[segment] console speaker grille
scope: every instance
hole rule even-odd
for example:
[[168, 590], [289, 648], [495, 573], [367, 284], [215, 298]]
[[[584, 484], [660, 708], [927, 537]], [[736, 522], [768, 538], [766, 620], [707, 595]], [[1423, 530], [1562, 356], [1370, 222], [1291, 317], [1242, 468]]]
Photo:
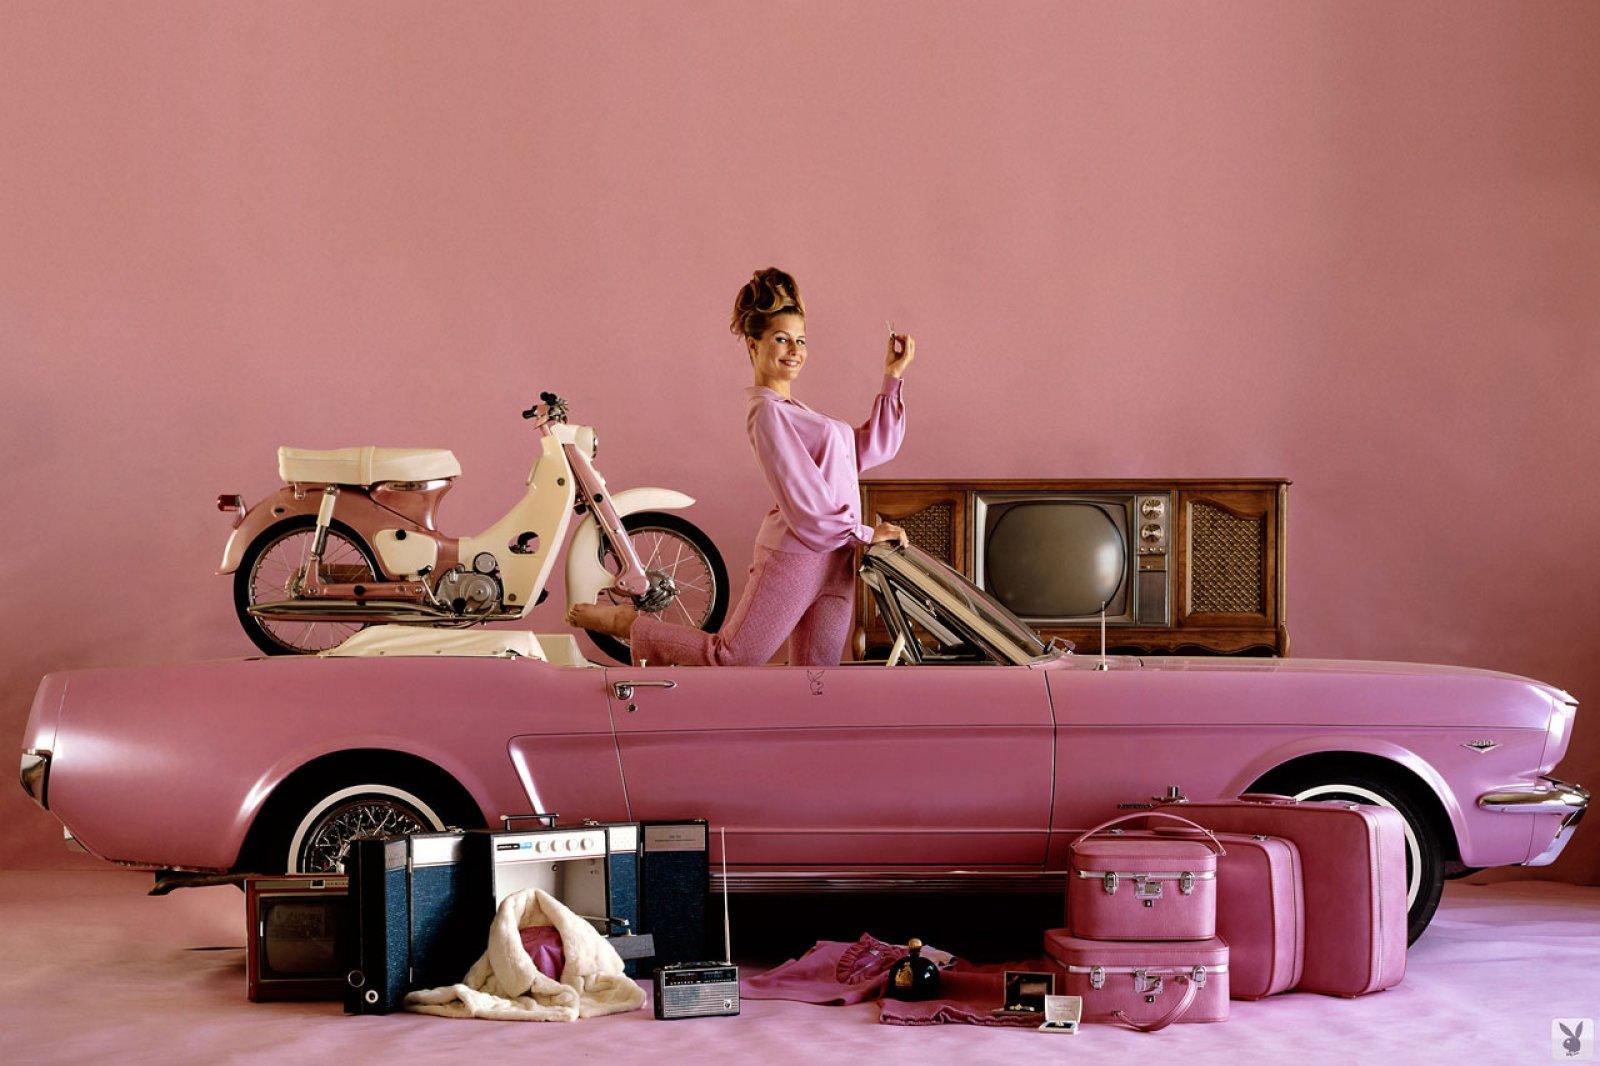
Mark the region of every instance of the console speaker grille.
[[942, 502], [932, 504], [897, 521], [906, 531], [911, 542], [924, 551], [957, 569], [952, 538], [954, 509], [952, 503]]
[[1241, 518], [1222, 509], [1195, 501], [1190, 511], [1191, 571], [1188, 609], [1190, 613], [1260, 613], [1264, 611], [1265, 531], [1263, 518]]

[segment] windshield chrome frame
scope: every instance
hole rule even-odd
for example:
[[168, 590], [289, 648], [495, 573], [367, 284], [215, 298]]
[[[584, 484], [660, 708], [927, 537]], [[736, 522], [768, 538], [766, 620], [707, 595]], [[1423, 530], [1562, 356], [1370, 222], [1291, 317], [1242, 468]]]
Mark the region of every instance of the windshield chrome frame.
[[[1032, 665], [1056, 659], [1064, 652], [1054, 646], [957, 571], [920, 549], [907, 550], [886, 541], [868, 547], [862, 558], [862, 569], [877, 570], [879, 579], [886, 582], [898, 580], [931, 599], [954, 625], [963, 631], [970, 641], [991, 656], [998, 665]], [[954, 596], [928, 573], [929, 564], [945, 568], [971, 596], [981, 599], [1002, 616], [1007, 616], [1031, 632], [1043, 651], [1033, 652], [1005, 630], [991, 623]], [[905, 620], [900, 615], [901, 605], [895, 600], [896, 619], [885, 619], [886, 625], [905, 626]], [[886, 587], [883, 594], [893, 599], [893, 593]]]

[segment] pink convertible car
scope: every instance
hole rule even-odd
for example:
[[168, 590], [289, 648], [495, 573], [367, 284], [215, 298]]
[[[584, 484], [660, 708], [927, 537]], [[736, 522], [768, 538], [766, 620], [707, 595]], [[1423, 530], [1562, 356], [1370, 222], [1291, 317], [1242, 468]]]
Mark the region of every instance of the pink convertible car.
[[42, 680], [23, 739], [22, 784], [93, 855], [157, 871], [334, 870], [352, 838], [453, 825], [496, 825], [501, 814], [558, 811], [564, 820], [705, 817], [727, 829], [732, 890], [1059, 890], [1071, 831], [1167, 796], [1220, 797], [1251, 790], [1389, 804], [1406, 817], [1413, 939], [1428, 924], [1446, 877], [1468, 868], [1553, 862], [1586, 809], [1587, 792], [1548, 776], [1568, 748], [1577, 702], [1560, 689], [1516, 676], [1458, 667], [1310, 660], [1096, 657], [1049, 645], [974, 585], [918, 549], [877, 545], [864, 554], [862, 574], [895, 638], [887, 659], [829, 668], [603, 667], [583, 660], [571, 635], [373, 627], [323, 657], [266, 658], [62, 672]]

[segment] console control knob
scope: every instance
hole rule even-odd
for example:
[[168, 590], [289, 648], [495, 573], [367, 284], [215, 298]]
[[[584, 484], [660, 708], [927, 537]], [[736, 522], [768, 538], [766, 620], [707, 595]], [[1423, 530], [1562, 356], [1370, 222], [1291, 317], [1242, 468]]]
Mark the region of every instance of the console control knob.
[[1158, 542], [1163, 538], [1163, 529], [1158, 523], [1147, 523], [1141, 529], [1141, 536], [1143, 540], [1153, 543]]
[[581, 849], [585, 851], [590, 851], [594, 850], [595, 842], [592, 838], [585, 838], [581, 840], [580, 845]]
[[1164, 509], [1164, 502], [1160, 498], [1145, 498], [1141, 504], [1141, 513], [1147, 517], [1154, 517], [1163, 513]]

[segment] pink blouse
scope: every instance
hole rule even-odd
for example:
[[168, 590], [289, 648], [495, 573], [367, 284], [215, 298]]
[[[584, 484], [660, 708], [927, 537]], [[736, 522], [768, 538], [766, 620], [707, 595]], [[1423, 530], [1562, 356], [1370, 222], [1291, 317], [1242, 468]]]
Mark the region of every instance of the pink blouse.
[[904, 437], [905, 419], [900, 379], [886, 375], [866, 423], [854, 428], [763, 386], [749, 386], [748, 433], [759, 468], [777, 503], [764, 517], [755, 544], [784, 552], [828, 552], [854, 543], [871, 544], [873, 529], [860, 521], [858, 474], [894, 458]]

